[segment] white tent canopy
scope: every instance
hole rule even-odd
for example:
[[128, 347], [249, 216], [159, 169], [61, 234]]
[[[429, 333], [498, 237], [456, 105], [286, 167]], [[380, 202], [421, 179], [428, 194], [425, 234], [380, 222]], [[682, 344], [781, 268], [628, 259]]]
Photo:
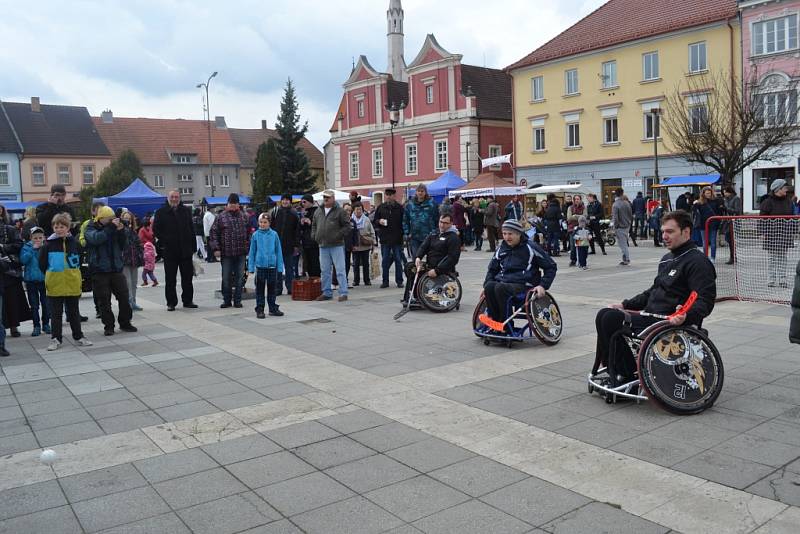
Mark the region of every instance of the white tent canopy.
[[521, 186], [510, 186], [508, 187], [495, 187], [471, 189], [463, 189], [450, 191], [448, 194], [450, 198], [454, 198], [457, 194], [463, 197], [498, 196], [506, 196], [523, 195], [530, 191], [526, 188]]
[[552, 185], [535, 187], [527, 190], [526, 194], [539, 194], [562, 193], [588, 193], [589, 191], [586, 187], [580, 184], [565, 184], [563, 185]]
[[[337, 190], [333, 190], [334, 192], [334, 199], [338, 202], [349, 201], [349, 194], [345, 192]], [[323, 199], [323, 192], [319, 192], [312, 195], [314, 200], [314, 201], [322, 203]]]

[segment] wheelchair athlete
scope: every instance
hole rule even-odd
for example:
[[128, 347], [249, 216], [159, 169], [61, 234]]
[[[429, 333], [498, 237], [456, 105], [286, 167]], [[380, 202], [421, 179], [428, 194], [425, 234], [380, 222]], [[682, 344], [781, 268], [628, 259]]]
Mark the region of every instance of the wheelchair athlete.
[[431, 279], [443, 274], [453, 274], [460, 257], [461, 246], [458, 231], [453, 225], [451, 214], [444, 214], [439, 217], [438, 228], [438, 233], [433, 233], [427, 236], [417, 250], [414, 264], [409, 263], [406, 268], [406, 284], [402, 303], [406, 305], [416, 277], [411, 267], [422, 268], [423, 259], [428, 269], [426, 273]]
[[[660, 260], [657, 275], [652, 286], [638, 295], [619, 304], [614, 304], [598, 312], [596, 318], [597, 341], [595, 362], [592, 371], [593, 376], [601, 366], [607, 366], [610, 357], [614, 359], [616, 369], [627, 371], [628, 376], [622, 376], [626, 380], [632, 379], [636, 366], [633, 354], [625, 343], [620, 340], [614, 344], [614, 354], [610, 354], [612, 336], [623, 330], [626, 316], [622, 310], [635, 310], [669, 316], [687, 300], [693, 290], [698, 294], [697, 300], [688, 313], [679, 315], [669, 320], [672, 325], [679, 326], [685, 323], [700, 327], [703, 319], [710, 314], [714, 306], [716, 295], [716, 273], [713, 265], [691, 238], [692, 218], [687, 212], [680, 210], [665, 214], [660, 224], [664, 244], [671, 251]], [[635, 334], [663, 319], [632, 314], [630, 318], [630, 327]]]
[[[545, 291], [551, 287], [556, 275], [557, 265], [541, 247], [529, 239], [520, 223], [512, 219], [504, 222], [502, 226], [502, 242], [489, 264], [482, 294], [486, 297], [488, 314], [495, 322], [504, 323], [507, 319], [507, 306], [509, 298], [523, 293], [530, 288], [534, 289], [536, 298], [545, 297]], [[481, 325], [488, 331], [489, 326]]]

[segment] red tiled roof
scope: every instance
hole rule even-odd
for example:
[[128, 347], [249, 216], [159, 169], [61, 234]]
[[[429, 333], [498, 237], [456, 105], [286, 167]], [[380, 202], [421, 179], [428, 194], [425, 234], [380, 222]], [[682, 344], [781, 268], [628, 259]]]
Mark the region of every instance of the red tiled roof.
[[[255, 160], [259, 146], [270, 139], [274, 139], [278, 137], [277, 131], [269, 129], [249, 129], [229, 128], [228, 130], [238, 153], [242, 167], [255, 167]], [[299, 141], [298, 145], [305, 153], [309, 160], [309, 167], [312, 169], [324, 169], [324, 158], [322, 152], [309, 141], [305, 137]]]
[[[209, 163], [208, 137], [207, 122], [199, 120], [132, 118], [113, 117], [113, 123], [104, 123], [100, 117], [92, 117], [97, 130], [115, 159], [124, 149], [132, 149], [144, 165], [172, 165], [169, 153], [197, 154], [197, 163], [201, 165]], [[240, 164], [236, 149], [227, 129], [216, 128], [212, 121], [211, 132], [213, 159], [214, 164]]]
[[507, 67], [507, 71], [581, 53], [604, 48], [644, 38], [663, 34], [678, 30], [725, 20], [735, 17], [738, 9], [736, 0], [658, 0], [654, 1], [634, 0], [609, 0], [608, 2], [527, 56]]

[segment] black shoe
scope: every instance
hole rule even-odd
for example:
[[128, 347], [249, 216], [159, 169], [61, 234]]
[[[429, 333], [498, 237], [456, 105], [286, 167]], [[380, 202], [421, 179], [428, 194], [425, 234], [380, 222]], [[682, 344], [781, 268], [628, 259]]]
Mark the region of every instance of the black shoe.
[[363, 284], [366, 286], [370, 286], [372, 285], [370, 281], [367, 281]]
[[168, 305], [167, 310], [171, 312], [176, 310], [175, 306], [169, 306]]
[[606, 251], [602, 251], [602, 255], [605, 255], [603, 256], [607, 255], [607, 252]]
[[360, 282], [357, 282], [357, 281], [353, 283], [353, 286], [356, 287], [360, 285]]
[[10, 353], [4, 348], [6, 347], [0, 347], [0, 357], [6, 357], [10, 356]]
[[569, 266], [570, 267], [572, 267], [576, 266], [576, 262], [572, 261], [570, 261]]
[[397, 288], [402, 288], [405, 286], [401, 283], [398, 283], [396, 284]]
[[80, 318], [80, 322], [87, 322], [89, 318], [87, 317], [89, 316], [82, 316], [81, 314]]
[[735, 264], [734, 259], [730, 259], [724, 264], [730, 265]]
[[222, 303], [220, 306], [221, 310], [222, 309], [230, 308], [232, 306], [231, 303]]
[[234, 303], [234, 308], [242, 308], [243, 306], [241, 302]]
[[105, 329], [104, 331], [104, 335], [106, 336], [110, 336], [114, 335], [114, 330], [113, 328], [111, 329]]
[[185, 308], [192, 309], [197, 309], [199, 306], [196, 304], [192, 302], [193, 303], [183, 304], [184, 309]]
[[21, 335], [21, 333], [16, 328], [12, 328], [11, 331], [11, 337], [16, 338], [20, 337]]
[[131, 333], [136, 332], [138, 332], [138, 329], [136, 327], [129, 323], [129, 324], [120, 326], [120, 330]]
[[257, 318], [260, 319], [265, 319], [266, 317], [265, 313], [263, 311], [259, 310], [256, 313]]
[[279, 310], [274, 310], [276, 311], [270, 311], [269, 314], [270, 316], [274, 316], [279, 317], [284, 316], [284, 314], [283, 312]]
[[380, 287], [381, 288], [387, 288], [389, 287], [389, 283], [387, 282], [383, 282]]

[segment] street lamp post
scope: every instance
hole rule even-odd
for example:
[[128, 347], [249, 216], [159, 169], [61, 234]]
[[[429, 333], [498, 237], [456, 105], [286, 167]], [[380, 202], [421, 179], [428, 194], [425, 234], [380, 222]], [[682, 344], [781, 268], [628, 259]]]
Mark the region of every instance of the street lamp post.
[[[660, 118], [661, 108], [651, 108], [652, 120], [654, 155], [654, 183], [655, 185], [659, 184], [658, 152], [658, 139], [660, 135]], [[659, 196], [663, 199], [663, 192], [661, 192]]]
[[215, 197], [215, 186], [213, 174], [213, 163], [212, 146], [211, 131], [210, 112], [209, 89], [210, 81], [219, 73], [215, 70], [209, 77], [206, 82], [197, 84], [196, 88], [204, 88], [206, 93], [206, 110], [207, 124], [209, 159], [209, 173], [211, 192], [211, 196]]
[[395, 165], [394, 130], [399, 122], [400, 111], [406, 108], [406, 102], [401, 102], [399, 105], [394, 102], [389, 105], [385, 105], [384, 108], [389, 112], [390, 132], [391, 154], [391, 165], [392, 167], [391, 172], [392, 188], [395, 189]]

